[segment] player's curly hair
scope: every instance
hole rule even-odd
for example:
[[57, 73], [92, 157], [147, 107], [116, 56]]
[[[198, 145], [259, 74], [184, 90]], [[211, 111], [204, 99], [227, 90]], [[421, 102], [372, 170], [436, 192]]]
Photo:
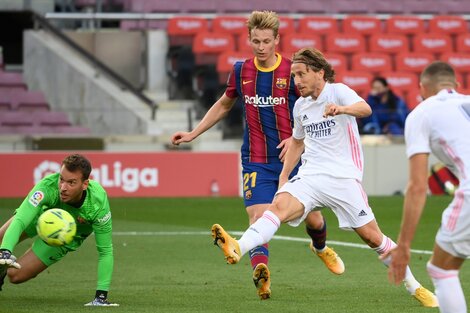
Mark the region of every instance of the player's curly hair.
[[77, 170], [81, 172], [83, 177], [83, 181], [89, 179], [90, 174], [92, 170], [92, 167], [90, 162], [87, 158], [80, 154], [73, 154], [68, 156], [62, 161], [62, 165], [64, 165], [67, 170], [71, 172], [76, 172]]
[[304, 48], [293, 54], [292, 60], [293, 63], [304, 63], [307, 67], [312, 69], [313, 71], [317, 72], [323, 69], [324, 71], [324, 80], [332, 84], [335, 80], [335, 72], [332, 67], [327, 61], [323, 54], [318, 50], [314, 48]]
[[280, 22], [277, 13], [270, 11], [253, 11], [247, 21], [248, 33], [251, 34], [252, 29], [269, 29], [273, 30], [274, 37], [277, 37], [279, 29]]

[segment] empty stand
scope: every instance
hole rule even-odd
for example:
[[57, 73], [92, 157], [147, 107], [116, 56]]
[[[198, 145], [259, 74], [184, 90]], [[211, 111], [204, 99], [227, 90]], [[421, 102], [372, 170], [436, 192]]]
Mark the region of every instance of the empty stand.
[[394, 34], [413, 35], [425, 32], [425, 27], [424, 20], [417, 16], [407, 16], [400, 15], [396, 16], [392, 16], [386, 20], [386, 31], [389, 33]]
[[36, 122], [36, 116], [33, 115], [28, 112], [22, 111], [5, 111], [7, 112], [2, 112], [2, 114], [0, 114], [0, 126], [12, 127], [27, 126], [33, 126]]
[[235, 35], [247, 34], [246, 18], [241, 16], [230, 16], [225, 15], [221, 16], [216, 16], [212, 21], [212, 31], [217, 32], [224, 33], [229, 33]]
[[346, 56], [343, 54], [327, 53], [325, 56], [328, 62], [332, 67], [336, 73], [337, 74], [345, 72], [348, 70], [348, 64]]
[[288, 34], [296, 32], [296, 28], [294, 19], [284, 16], [280, 16], [279, 19], [280, 21], [279, 32], [281, 35]]
[[468, 31], [468, 27], [467, 22], [463, 17], [454, 15], [452, 16], [435, 15], [429, 22], [429, 32], [434, 33], [440, 33], [450, 35], [455, 35], [469, 32]]
[[67, 114], [65, 112], [53, 111], [50, 111], [46, 112], [38, 112], [34, 114], [34, 118], [37, 122], [35, 123], [40, 126], [52, 127], [67, 126], [71, 126], [71, 124]]
[[418, 76], [414, 73], [393, 71], [395, 72], [386, 72], [380, 73], [387, 81], [393, 91], [399, 95], [403, 95], [415, 90], [419, 89]]
[[317, 35], [323, 35], [335, 33], [339, 33], [338, 23], [337, 19], [327, 16], [306, 16], [299, 19], [299, 32], [305, 33], [310, 32]]
[[373, 52], [390, 53], [395, 54], [393, 53], [405, 52], [409, 51], [409, 43], [408, 39], [405, 35], [397, 34], [388, 34], [376, 34], [371, 36], [369, 40], [370, 51]]
[[203, 32], [207, 32], [209, 29], [207, 20], [199, 17], [183, 16], [179, 16], [168, 19], [168, 29], [167, 29], [170, 42], [170, 46], [192, 45], [194, 36], [199, 33]]
[[366, 97], [370, 89], [370, 85], [373, 78], [372, 74], [368, 72], [359, 71], [348, 71], [343, 73], [339, 73], [336, 78], [336, 82], [341, 82], [347, 85], [358, 93], [361, 97]]
[[336, 53], [345, 53], [349, 54], [361, 52], [365, 52], [366, 50], [365, 40], [363, 36], [358, 34], [350, 33], [352, 34], [340, 33], [331, 34], [326, 37], [326, 51]]
[[195, 55], [195, 61], [197, 65], [216, 64], [218, 55], [225, 51], [235, 51], [235, 44], [233, 36], [229, 34], [225, 33], [205, 32], [201, 32], [195, 36], [192, 48]]
[[418, 74], [422, 72], [425, 67], [435, 60], [435, 58], [432, 54], [428, 53], [408, 53], [400, 53], [395, 56], [395, 70], [400, 71], [413, 72]]
[[377, 17], [373, 16], [360, 16], [352, 15], [345, 18], [342, 23], [342, 29], [344, 33], [357, 33], [365, 35], [377, 34], [382, 32], [382, 28], [381, 21]]
[[314, 35], [310, 32], [308, 33], [296, 33], [290, 34], [283, 36], [282, 45], [282, 51], [287, 55], [291, 55], [295, 52], [303, 48], [312, 47], [317, 49], [323, 51], [322, 39], [318, 36]]
[[384, 72], [392, 70], [392, 60], [390, 55], [383, 53], [362, 53], [353, 55], [351, 67], [352, 71], [368, 71], [372, 73]]
[[407, 106], [410, 111], [414, 109], [417, 105], [423, 101], [423, 99], [420, 93], [420, 92], [419, 88], [415, 88], [414, 90], [409, 90], [405, 97], [406, 102]]
[[459, 52], [464, 52], [469, 53], [470, 51], [470, 34], [468, 33], [464, 34], [461, 34], [456, 37], [456, 51]]
[[9, 90], [16, 89], [25, 90], [26, 86], [23, 80], [22, 74], [21, 73], [13, 72], [8, 72], [0, 70], [0, 89]]
[[442, 53], [451, 52], [453, 51], [452, 42], [450, 36], [444, 34], [434, 33], [426, 33], [422, 34], [419, 34], [413, 37], [413, 52], [421, 52], [438, 54]]
[[243, 61], [247, 59], [252, 57], [252, 54], [247, 52], [225, 51], [218, 56], [217, 64], [216, 69], [219, 74], [219, 84], [226, 84], [228, 76], [232, 70], [234, 64], [239, 61]]

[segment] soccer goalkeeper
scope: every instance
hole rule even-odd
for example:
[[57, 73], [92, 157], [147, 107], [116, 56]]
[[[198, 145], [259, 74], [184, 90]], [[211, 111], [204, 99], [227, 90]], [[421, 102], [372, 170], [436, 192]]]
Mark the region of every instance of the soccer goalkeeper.
[[[17, 210], [15, 215], [0, 228], [0, 291], [7, 275], [11, 283], [17, 284], [22, 283], [37, 276], [51, 265], [62, 259], [68, 252], [77, 250], [88, 236], [94, 231], [97, 250], [99, 255], [98, 262], [98, 281], [94, 300], [84, 306], [119, 306], [115, 303], [110, 303], [107, 299], [108, 292], [111, 281], [114, 261], [112, 239], [112, 222], [109, 204], [106, 192], [98, 182], [88, 179], [92, 169], [90, 162], [83, 156], [78, 154], [71, 154], [64, 159], [61, 166], [60, 173], [55, 173], [44, 178], [33, 188]], [[58, 247], [49, 246], [37, 236], [31, 247], [17, 260], [12, 253], [16, 245], [22, 240], [36, 236], [36, 224], [39, 216], [46, 210], [58, 207], [69, 212], [77, 222], [77, 231], [72, 243]]]

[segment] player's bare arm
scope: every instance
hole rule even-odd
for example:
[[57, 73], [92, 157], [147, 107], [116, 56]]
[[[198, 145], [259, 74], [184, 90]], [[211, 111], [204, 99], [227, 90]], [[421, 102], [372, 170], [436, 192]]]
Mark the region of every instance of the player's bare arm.
[[207, 112], [201, 121], [192, 131], [188, 132], [180, 131], [173, 134], [171, 140], [173, 145], [178, 145], [185, 142], [190, 142], [206, 131], [212, 127], [227, 115], [232, 108], [236, 101], [236, 98], [230, 98], [224, 94], [214, 104]]
[[406, 267], [410, 259], [410, 252], [411, 244], [425, 204], [427, 189], [428, 163], [428, 154], [414, 154], [409, 161], [409, 173], [410, 177], [405, 196], [401, 229], [397, 243], [397, 247], [391, 251], [392, 259], [389, 269], [389, 279], [392, 283], [401, 284], [405, 275]]
[[279, 188], [287, 182], [291, 173], [300, 160], [300, 157], [304, 150], [304, 143], [303, 139], [298, 139], [291, 137], [292, 138], [288, 149], [285, 156], [284, 161], [283, 168], [279, 177]]
[[345, 106], [341, 106], [331, 103], [326, 105], [324, 113], [324, 117], [340, 115], [341, 114], [345, 114], [353, 116], [357, 118], [362, 118], [371, 115], [372, 111], [369, 105], [365, 101], [361, 101], [351, 105]]
[[280, 158], [281, 162], [284, 162], [285, 158], [285, 155], [290, 145], [290, 143], [292, 139], [292, 137], [289, 137], [289, 138], [282, 140], [278, 146], [276, 147], [279, 149], [281, 149], [281, 151], [279, 155], [279, 160]]

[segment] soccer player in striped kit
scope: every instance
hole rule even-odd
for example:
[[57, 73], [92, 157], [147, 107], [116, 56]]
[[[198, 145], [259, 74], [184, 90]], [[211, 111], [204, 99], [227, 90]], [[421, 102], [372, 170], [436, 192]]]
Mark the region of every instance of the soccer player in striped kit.
[[[212, 236], [222, 250], [229, 263], [238, 263], [241, 257], [252, 248], [269, 241], [280, 227], [281, 222], [288, 223], [292, 226], [297, 226], [310, 214], [325, 207], [330, 208], [338, 218], [340, 228], [355, 231], [363, 241], [381, 256], [385, 254], [395, 246], [394, 242], [382, 233], [376, 221], [361, 183], [363, 174], [363, 154], [356, 119], [370, 115], [371, 111], [370, 106], [352, 89], [341, 83], [334, 83], [334, 71], [321, 52], [312, 48], [305, 48], [294, 54], [291, 69], [294, 81], [302, 96], [296, 101], [293, 114], [294, 122], [292, 141], [286, 154], [280, 178], [280, 187], [272, 203], [260, 218], [248, 228], [239, 240], [235, 240], [218, 223], [212, 226]], [[408, 266], [406, 266], [403, 282], [408, 292], [416, 298], [424, 307], [437, 307], [436, 297], [416, 280]], [[297, 175], [289, 180], [289, 176], [298, 163], [300, 158], [302, 162]], [[381, 260], [387, 267], [390, 262], [390, 258], [385, 257]]]
[[[282, 161], [289, 145], [293, 123], [292, 114], [294, 104], [299, 95], [290, 75], [291, 61], [275, 52], [279, 42], [279, 19], [276, 13], [269, 11], [253, 11], [247, 22], [249, 39], [255, 57], [235, 64], [229, 79], [226, 91], [216, 103], [212, 106], [198, 125], [190, 132], [176, 132], [172, 138], [172, 143], [176, 145], [185, 142], [190, 142], [220, 121], [231, 109], [239, 98], [243, 103], [245, 122], [245, 129], [241, 151], [244, 188], [244, 200], [250, 225], [263, 215], [279, 186], [279, 175], [282, 169]], [[326, 246], [326, 224], [320, 212], [312, 212], [306, 219], [306, 229], [312, 240], [310, 247], [333, 273], [341, 275], [344, 271], [344, 264], [337, 254], [330, 248]], [[268, 267], [268, 246], [267, 242], [252, 248], [249, 252], [253, 269], [253, 279], [260, 299], [270, 298], [270, 275]]]
[[422, 73], [420, 79], [421, 94], [425, 100], [412, 111], [406, 120], [405, 129], [406, 152], [409, 159], [410, 176], [404, 202], [403, 220], [397, 247], [391, 251], [392, 260], [389, 271], [389, 277], [392, 282], [399, 283], [403, 278], [406, 266], [410, 258], [410, 246], [425, 205], [428, 186], [428, 164], [429, 154], [432, 153], [447, 166], [459, 179], [459, 186], [454, 194], [454, 199], [443, 212], [440, 227], [438, 231], [432, 256], [427, 265], [428, 272], [433, 281], [441, 313], [467, 313], [467, 305], [459, 278], [459, 271], [465, 260], [470, 257], [470, 182], [469, 178], [470, 168], [470, 97], [456, 92], [457, 85], [455, 71], [448, 63], [436, 61], [427, 66]]

